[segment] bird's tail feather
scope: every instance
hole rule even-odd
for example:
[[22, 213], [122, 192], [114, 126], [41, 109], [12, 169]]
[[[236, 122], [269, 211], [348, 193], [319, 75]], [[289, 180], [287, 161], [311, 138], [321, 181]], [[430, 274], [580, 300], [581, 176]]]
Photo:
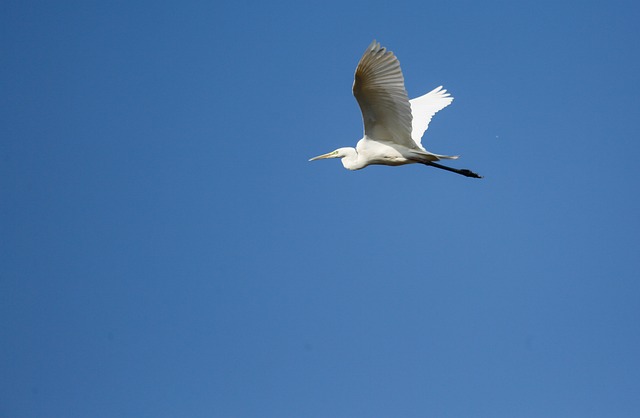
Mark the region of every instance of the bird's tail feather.
[[433, 154], [435, 156], [439, 159], [452, 159], [454, 160], [459, 158], [459, 156], [458, 155], [452, 156], [443, 155]]
[[430, 152], [423, 149], [418, 150], [412, 150], [416, 156], [416, 160], [420, 162], [429, 161], [438, 161], [442, 159], [452, 159], [454, 160], [460, 158], [457, 155], [453, 156], [435, 154]]

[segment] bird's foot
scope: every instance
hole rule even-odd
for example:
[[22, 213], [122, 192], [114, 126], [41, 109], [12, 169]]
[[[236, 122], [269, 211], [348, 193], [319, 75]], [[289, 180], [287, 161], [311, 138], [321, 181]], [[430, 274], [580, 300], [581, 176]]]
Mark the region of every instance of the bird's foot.
[[472, 171], [467, 169], [460, 169], [459, 172], [461, 174], [468, 177], [479, 178], [483, 178], [483, 177]]

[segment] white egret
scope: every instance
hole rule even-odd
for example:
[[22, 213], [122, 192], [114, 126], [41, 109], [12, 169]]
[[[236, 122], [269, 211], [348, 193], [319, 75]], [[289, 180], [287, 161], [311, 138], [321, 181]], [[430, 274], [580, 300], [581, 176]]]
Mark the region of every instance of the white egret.
[[420, 163], [457, 173], [468, 177], [481, 178], [479, 175], [467, 169], [457, 169], [435, 163], [442, 159], [457, 159], [458, 156], [439, 155], [427, 151], [421, 144], [421, 139], [435, 113], [449, 105], [454, 99], [441, 86], [422, 96], [409, 100], [404, 84], [404, 79], [398, 60], [392, 52], [387, 50], [374, 40], [364, 53], [356, 69], [353, 87], [353, 93], [361, 109], [364, 125], [364, 137], [357, 143], [356, 148], [346, 147], [310, 159], [309, 161], [331, 158], [340, 158], [344, 168], [351, 170], [358, 170], [373, 164], [396, 166], [415, 163]]

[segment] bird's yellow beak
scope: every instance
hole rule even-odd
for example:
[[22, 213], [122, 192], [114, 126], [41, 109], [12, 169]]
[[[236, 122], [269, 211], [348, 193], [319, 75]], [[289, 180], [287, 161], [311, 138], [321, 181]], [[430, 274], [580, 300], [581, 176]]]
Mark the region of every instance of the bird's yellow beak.
[[336, 156], [338, 151], [337, 150], [329, 153], [325, 154], [309, 159], [309, 161], [313, 161], [322, 159], [333, 158]]

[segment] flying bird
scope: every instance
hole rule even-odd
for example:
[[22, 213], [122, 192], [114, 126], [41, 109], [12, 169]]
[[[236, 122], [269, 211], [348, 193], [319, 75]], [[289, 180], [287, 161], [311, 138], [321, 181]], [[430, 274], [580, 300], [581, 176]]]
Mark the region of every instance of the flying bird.
[[395, 55], [374, 40], [365, 51], [356, 68], [353, 93], [361, 109], [364, 125], [364, 136], [357, 144], [355, 148], [345, 147], [310, 159], [309, 161], [332, 158], [340, 158], [344, 168], [351, 170], [358, 170], [373, 164], [394, 166], [419, 163], [439, 168], [469, 177], [481, 178], [481, 176], [467, 169], [458, 169], [435, 163], [443, 159], [457, 159], [458, 156], [437, 155], [426, 150], [420, 141], [435, 113], [447, 106], [453, 101], [453, 97], [441, 86], [422, 96], [409, 100], [404, 84], [404, 79], [399, 62]]

